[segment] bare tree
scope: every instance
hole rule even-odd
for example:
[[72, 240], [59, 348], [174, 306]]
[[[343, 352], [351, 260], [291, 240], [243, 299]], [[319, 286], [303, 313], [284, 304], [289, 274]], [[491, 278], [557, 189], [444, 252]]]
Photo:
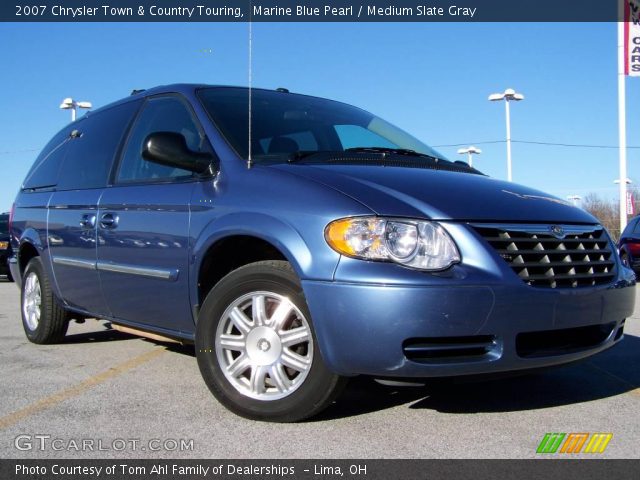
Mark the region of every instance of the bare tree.
[[[610, 200], [604, 199], [595, 193], [588, 193], [582, 200], [582, 208], [596, 217], [607, 229], [616, 242], [620, 235], [619, 220], [619, 202], [616, 200]], [[637, 206], [640, 193], [637, 187], [631, 185], [630, 190]], [[636, 215], [638, 211], [633, 214]]]

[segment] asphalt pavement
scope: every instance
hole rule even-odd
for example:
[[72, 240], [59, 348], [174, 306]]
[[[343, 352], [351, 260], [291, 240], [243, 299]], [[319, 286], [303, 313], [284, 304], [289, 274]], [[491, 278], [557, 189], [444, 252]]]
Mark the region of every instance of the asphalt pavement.
[[210, 394], [200, 376], [192, 347], [160, 343], [113, 331], [105, 321], [90, 320], [83, 324], [72, 323], [65, 344], [40, 346], [27, 342], [22, 329], [19, 308], [19, 292], [14, 284], [0, 281], [0, 458], [450, 458], [533, 458], [545, 432], [613, 433], [609, 445], [599, 458], [640, 458], [640, 319], [638, 313], [626, 321], [625, 340], [615, 347], [578, 364], [518, 377], [486, 381], [434, 382], [420, 388], [395, 388], [382, 386], [367, 378], [354, 378], [340, 398], [320, 416], [299, 424], [269, 424], [239, 418], [222, 407]]

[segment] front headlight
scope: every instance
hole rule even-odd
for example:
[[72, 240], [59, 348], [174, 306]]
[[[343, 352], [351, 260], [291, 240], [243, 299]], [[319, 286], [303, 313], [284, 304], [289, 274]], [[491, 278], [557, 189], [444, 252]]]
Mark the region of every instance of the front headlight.
[[455, 244], [447, 232], [438, 223], [426, 221], [398, 219], [389, 219], [377, 217], [355, 217], [340, 219], [332, 222], [325, 228], [325, 237], [328, 244], [339, 253], [350, 257], [368, 260], [391, 261], [407, 266], [424, 270], [443, 270], [460, 261], [460, 256]]

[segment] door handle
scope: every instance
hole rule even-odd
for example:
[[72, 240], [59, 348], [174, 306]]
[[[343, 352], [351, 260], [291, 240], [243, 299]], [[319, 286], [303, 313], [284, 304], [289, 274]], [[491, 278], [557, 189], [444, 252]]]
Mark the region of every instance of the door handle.
[[116, 214], [110, 213], [106, 213], [101, 216], [100, 221], [100, 226], [105, 229], [111, 229], [116, 228], [118, 224], [119, 218]]
[[96, 223], [96, 216], [93, 214], [84, 214], [81, 219], [80, 222], [80, 226], [86, 228], [94, 228]]

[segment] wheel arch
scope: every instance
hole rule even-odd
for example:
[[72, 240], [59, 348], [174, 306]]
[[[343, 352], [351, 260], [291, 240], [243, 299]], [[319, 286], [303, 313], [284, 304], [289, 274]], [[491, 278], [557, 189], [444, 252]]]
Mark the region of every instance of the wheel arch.
[[201, 305], [209, 291], [227, 274], [247, 264], [264, 260], [289, 260], [280, 250], [271, 243], [257, 236], [234, 234], [219, 239], [209, 247], [203, 256], [199, 265], [197, 281], [198, 293], [198, 304]]
[[335, 261], [321, 267], [314, 262], [309, 247], [299, 232], [292, 226], [277, 218], [263, 214], [240, 213], [220, 217], [209, 224], [198, 237], [193, 249], [191, 283], [196, 287], [191, 290], [192, 304], [199, 307], [210, 290], [227, 273], [248, 263], [264, 260], [287, 260], [300, 280], [325, 275], [330, 279], [340, 256], [335, 255]]
[[22, 276], [26, 267], [30, 260], [36, 256], [42, 256], [44, 249], [40, 241], [40, 237], [35, 230], [30, 229], [25, 231], [20, 239], [17, 254], [18, 267], [21, 275]]

